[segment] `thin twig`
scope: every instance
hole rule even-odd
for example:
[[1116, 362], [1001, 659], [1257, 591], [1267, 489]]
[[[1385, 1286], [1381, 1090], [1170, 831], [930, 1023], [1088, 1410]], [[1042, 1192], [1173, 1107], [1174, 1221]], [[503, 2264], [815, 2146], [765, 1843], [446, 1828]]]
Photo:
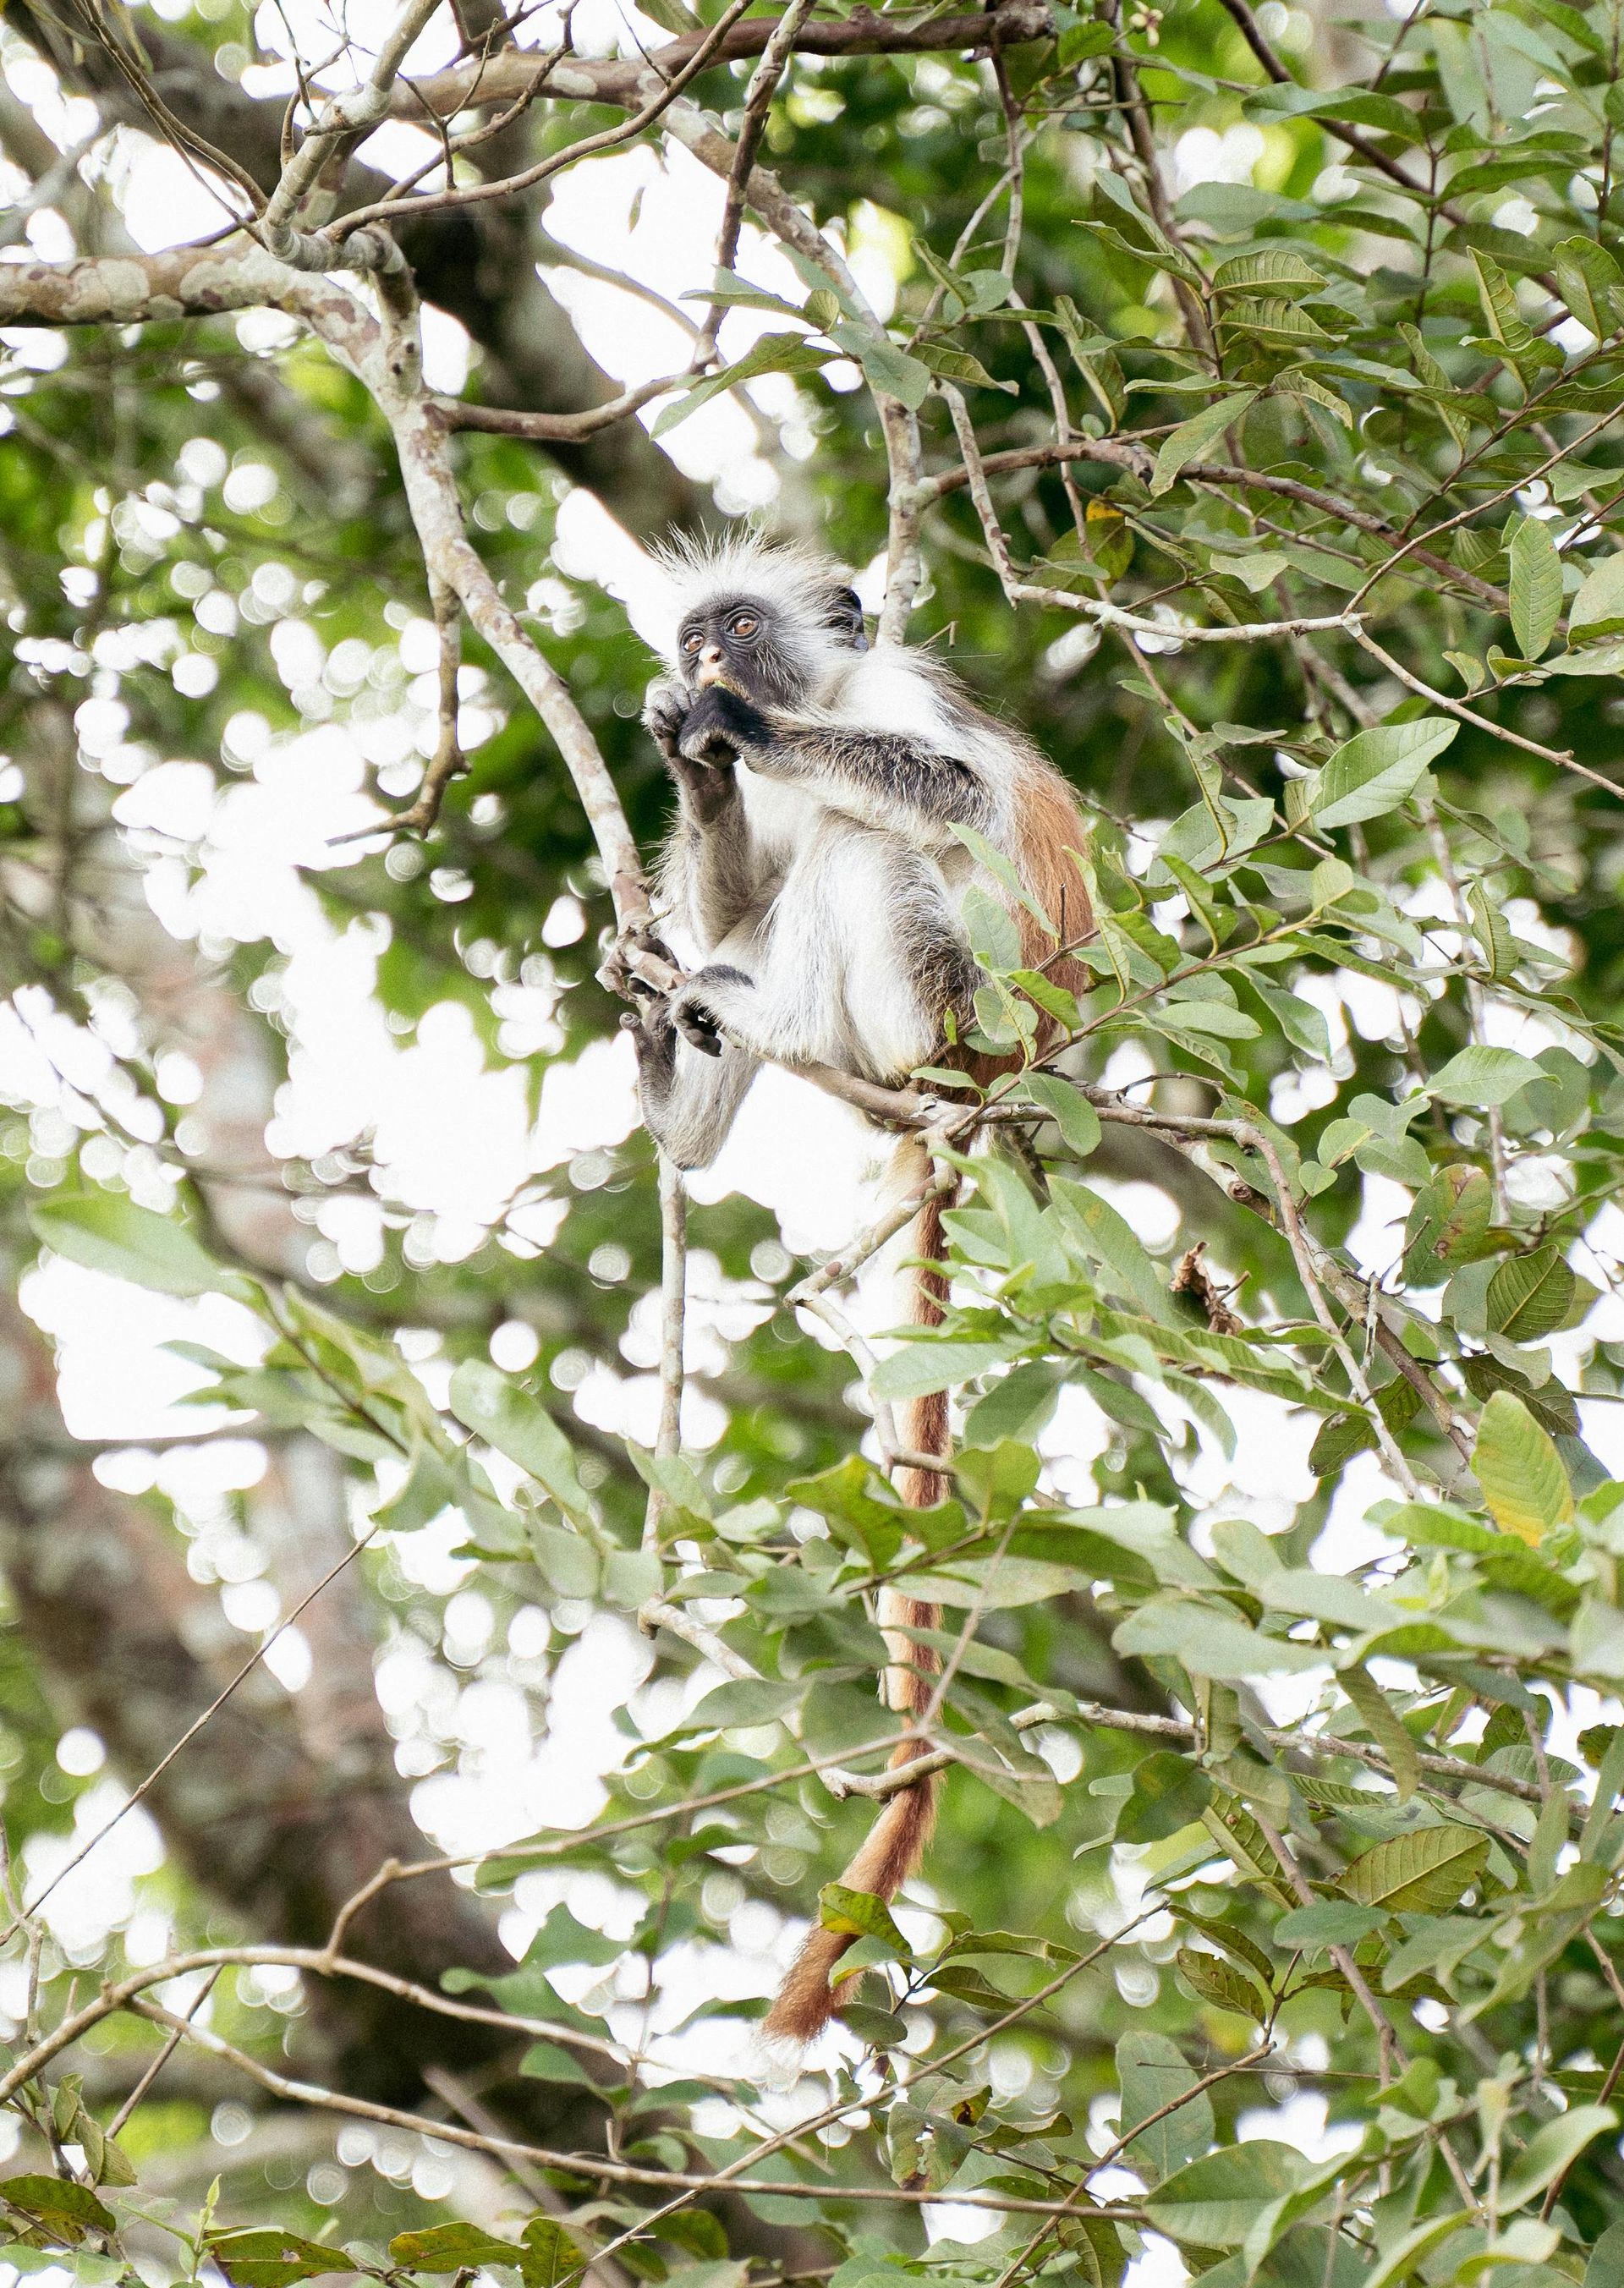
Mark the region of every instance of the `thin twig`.
[[[657, 1157], [662, 1246], [660, 1383], [660, 1410], [654, 1450], [657, 1459], [674, 1459], [681, 1452], [684, 1368], [687, 1275], [687, 1197], [682, 1171], [663, 1149]], [[645, 1550], [657, 1550], [666, 1500], [657, 1484], [649, 1489], [641, 1541]]]
[[[27, 1912], [32, 1916], [67, 1877], [79, 1867], [133, 1808], [143, 1800], [187, 1748], [260, 1664], [268, 1649], [287, 1633], [315, 1600], [370, 1544], [380, 1528], [375, 1520], [261, 1643], [100, 1830], [67, 1859], [28, 1905]], [[1, 1945], [20, 1927], [15, 1917], [0, 1936]]]
[[[152, 2087], [186, 2036], [184, 2028], [177, 2028], [170, 2036], [107, 2125], [105, 2133], [108, 2140], [115, 2140]], [[221, 1972], [218, 1968], [202, 1985], [195, 1998], [185, 2014], [187, 2026], [194, 2021], [217, 1983]]]
[[[775, 24], [747, 89], [735, 157], [729, 173], [714, 261], [718, 274], [733, 272], [736, 266], [748, 184], [773, 100], [795, 41], [816, 0], [791, 0], [791, 4]], [[695, 363], [708, 363], [714, 353], [725, 306], [713, 301], [697, 337]]]

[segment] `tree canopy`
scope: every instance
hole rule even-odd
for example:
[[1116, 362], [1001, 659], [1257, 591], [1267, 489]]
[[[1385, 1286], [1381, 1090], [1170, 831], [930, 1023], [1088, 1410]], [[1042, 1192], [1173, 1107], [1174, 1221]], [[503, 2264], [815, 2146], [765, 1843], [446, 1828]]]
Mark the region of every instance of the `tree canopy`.
[[[970, 2288], [1616, 2288], [1624, 2273], [1624, 1586], [1620, 668], [1624, 667], [1624, 258], [1620, 0], [1441, 0], [1335, 16], [1269, 0], [996, 0], [983, 12], [646, 0], [640, 11], [407, 0], [397, 16], [218, 0], [10, 0], [0, 35], [0, 977], [4, 1841], [4, 2260], [14, 2273], [274, 2288], [338, 2274], [537, 2288], [878, 2288], [924, 2273]], [[649, 672], [645, 545], [749, 515], [853, 567], [880, 644], [930, 642], [1065, 770], [1091, 825], [1077, 857], [1085, 993], [1027, 965], [997, 899], [974, 893], [975, 1044], [1006, 1061], [985, 1092], [934, 1068], [867, 1106], [955, 1184], [943, 1323], [880, 1342], [849, 1291], [914, 1203], [874, 1206], [838, 1247], [723, 1181], [681, 1191], [633, 1124], [610, 953], [641, 961], [666, 779], [636, 719]], [[892, 1907], [838, 1880], [894, 1774], [874, 1594], [889, 1582], [942, 1607], [927, 1741], [943, 1812], [923, 1874]], [[811, 1915], [855, 1937], [840, 2025], [801, 2060], [755, 2038], [775, 1975]], [[899, 1403], [944, 1389], [956, 1423], [949, 1499], [909, 1510], [894, 1486]], [[829, 1075], [775, 1086], [777, 1202], [816, 1192]], [[177, 1428], [144, 1426], [158, 1339]]]

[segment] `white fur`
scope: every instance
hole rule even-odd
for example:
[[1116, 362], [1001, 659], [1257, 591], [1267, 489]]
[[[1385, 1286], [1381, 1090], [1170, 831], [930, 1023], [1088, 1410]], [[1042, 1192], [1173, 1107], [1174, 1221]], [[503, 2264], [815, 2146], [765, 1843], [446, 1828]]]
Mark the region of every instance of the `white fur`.
[[793, 544], [768, 544], [752, 534], [697, 542], [682, 536], [659, 553], [668, 581], [667, 619], [659, 647], [669, 665], [678, 668], [678, 636], [684, 623], [710, 606], [744, 595], [754, 595], [773, 608], [794, 647], [797, 662], [816, 696], [839, 676], [843, 663], [859, 656], [821, 624], [830, 592], [848, 584], [848, 576], [836, 562]]
[[[680, 1045], [673, 1086], [651, 1124], [682, 1165], [702, 1164], [715, 1155], [760, 1059], [830, 1065], [878, 1082], [895, 1081], [927, 1060], [937, 1045], [943, 978], [962, 937], [957, 917], [973, 879], [997, 892], [944, 822], [910, 799], [906, 785], [831, 766], [780, 776], [762, 753], [736, 766], [749, 844], [750, 909], [718, 935], [705, 928], [686, 837], [673, 841], [665, 878], [673, 920], [704, 961], [693, 990], [728, 1043], [718, 1061]], [[756, 598], [775, 612], [774, 637], [805, 674], [807, 698], [792, 711], [804, 727], [899, 736], [968, 767], [980, 789], [979, 828], [994, 846], [1011, 850], [1022, 773], [1036, 760], [1020, 739], [983, 716], [930, 655], [895, 648], [860, 652], [824, 624], [832, 592], [848, 584], [839, 567], [802, 549], [770, 546], [749, 536], [713, 544], [682, 544], [666, 553], [673, 612], [670, 659], [682, 623], [709, 604]]]

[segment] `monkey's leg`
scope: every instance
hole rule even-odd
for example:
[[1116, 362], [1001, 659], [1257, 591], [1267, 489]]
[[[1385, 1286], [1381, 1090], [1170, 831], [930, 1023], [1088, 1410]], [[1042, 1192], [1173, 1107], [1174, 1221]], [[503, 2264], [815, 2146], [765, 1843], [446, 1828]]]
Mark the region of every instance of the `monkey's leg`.
[[725, 1037], [760, 1061], [846, 1063], [838, 999], [839, 967], [832, 955], [839, 932], [832, 912], [841, 894], [840, 850], [851, 833], [841, 821], [826, 820], [815, 828], [789, 866], [766, 920], [744, 946], [737, 938], [718, 948], [715, 957], [694, 973], [672, 1000], [673, 1021], [693, 1040]]
[[734, 1041], [760, 1059], [792, 1064], [824, 1063], [875, 1080], [899, 1078], [928, 1058], [941, 1037], [943, 1011], [973, 990], [973, 965], [936, 867], [897, 836], [864, 830], [841, 818], [827, 816], [795, 856], [768, 921], [748, 949], [749, 972], [729, 961], [726, 946], [673, 997], [672, 1017], [680, 1029], [702, 1044], [707, 1032]]
[[931, 860], [894, 836], [852, 830], [840, 870], [843, 894], [833, 910], [838, 933], [835, 947], [848, 1069], [883, 1084], [898, 1084], [940, 1050], [946, 1012], [967, 1010], [975, 991], [975, 963], [940, 873]]
[[685, 1171], [706, 1166], [720, 1150], [758, 1068], [758, 1060], [731, 1043], [721, 1043], [719, 1053], [703, 1053], [679, 1033], [669, 1001], [659, 1001], [621, 1019], [622, 1028], [633, 1032], [638, 1046], [640, 1096], [645, 1125], [671, 1160]]

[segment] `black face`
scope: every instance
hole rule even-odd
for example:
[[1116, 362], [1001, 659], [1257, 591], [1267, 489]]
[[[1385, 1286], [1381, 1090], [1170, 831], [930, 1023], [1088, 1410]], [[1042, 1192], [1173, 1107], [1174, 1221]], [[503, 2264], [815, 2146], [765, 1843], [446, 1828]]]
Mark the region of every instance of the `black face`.
[[[691, 687], [719, 681], [763, 705], [791, 703], [800, 696], [804, 677], [784, 641], [781, 615], [763, 600], [742, 596], [718, 600], [684, 622], [679, 636], [679, 654], [683, 678]], [[852, 590], [839, 590], [827, 600], [821, 624], [857, 650], [867, 649], [860, 603]]]

